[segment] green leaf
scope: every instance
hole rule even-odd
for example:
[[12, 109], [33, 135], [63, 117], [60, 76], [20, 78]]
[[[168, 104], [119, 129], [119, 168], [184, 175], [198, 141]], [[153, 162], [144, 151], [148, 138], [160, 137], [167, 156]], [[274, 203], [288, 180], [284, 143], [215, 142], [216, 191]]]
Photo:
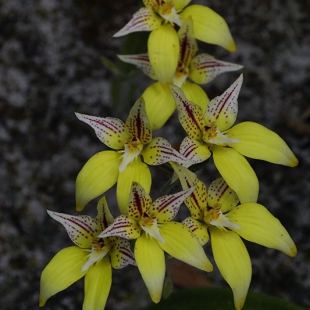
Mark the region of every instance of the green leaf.
[[[233, 296], [231, 290], [227, 289], [213, 288], [191, 288], [179, 290], [171, 294], [169, 298], [160, 302], [159, 304], [152, 304], [144, 310], [186, 310], [190, 309], [201, 310], [235, 310], [233, 300]], [[302, 310], [302, 308], [283, 300], [262, 294], [254, 293], [249, 293], [246, 300], [245, 305], [242, 310]]]

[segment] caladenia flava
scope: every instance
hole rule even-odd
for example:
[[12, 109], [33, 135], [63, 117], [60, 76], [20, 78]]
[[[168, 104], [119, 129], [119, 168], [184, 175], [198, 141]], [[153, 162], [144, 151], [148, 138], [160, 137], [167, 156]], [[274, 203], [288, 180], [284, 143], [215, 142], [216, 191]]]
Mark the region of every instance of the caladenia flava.
[[[238, 109], [238, 97], [243, 81], [243, 74], [220, 95], [210, 100], [201, 85], [208, 83], [224, 72], [240, 70], [243, 66], [219, 60], [208, 54], [199, 52], [197, 40], [218, 45], [230, 51], [235, 51], [236, 47], [225, 20], [211, 9], [200, 5], [190, 5], [191, 0], [143, 0], [144, 5], [115, 36], [121, 36], [138, 31], [150, 31], [146, 54], [120, 55], [119, 58], [138, 67], [155, 82], [147, 88], [131, 107], [126, 122], [114, 117], [75, 113], [78, 119], [92, 127], [99, 140], [108, 148], [92, 156], [81, 169], [76, 180], [76, 209], [81, 212], [87, 204], [91, 205], [98, 197], [97, 216], [93, 218], [87, 215], [71, 215], [49, 211], [49, 215], [64, 226], [74, 245], [58, 252], [42, 272], [39, 305], [44, 306], [48, 299], [85, 276], [85, 293], [83, 309], [104, 310], [112, 282], [112, 269], [121, 269], [128, 265], [137, 266], [153, 303], [158, 303], [162, 298], [167, 256], [172, 256], [203, 271], [211, 272], [213, 267], [206, 255], [203, 247], [211, 246], [215, 262], [220, 272], [233, 291], [234, 305], [237, 310], [242, 309], [249, 289], [252, 271], [251, 260], [242, 239], [281, 251], [291, 257], [296, 255], [297, 249], [288, 232], [266, 207], [258, 203], [259, 182], [246, 157], [293, 167], [299, 162], [289, 147], [279, 135], [259, 124], [249, 121], [236, 124]], [[180, 183], [182, 190], [151, 199], [151, 185], [159, 185], [154, 180], [149, 166], [155, 168], [162, 165], [170, 166], [171, 180]], [[208, 189], [191, 169], [205, 163], [211, 156], [221, 177], [212, 182]], [[180, 146], [177, 150], [169, 143], [164, 125], [174, 113], [187, 135], [183, 140], [179, 139]], [[100, 197], [116, 184], [117, 214], [114, 218], [110, 212], [105, 197]], [[186, 217], [182, 212], [176, 217], [179, 209], [188, 207]], [[156, 137], [155, 130], [161, 128], [163, 136]], [[158, 186], [162, 193], [168, 190]], [[168, 184], [166, 179], [160, 184]]]

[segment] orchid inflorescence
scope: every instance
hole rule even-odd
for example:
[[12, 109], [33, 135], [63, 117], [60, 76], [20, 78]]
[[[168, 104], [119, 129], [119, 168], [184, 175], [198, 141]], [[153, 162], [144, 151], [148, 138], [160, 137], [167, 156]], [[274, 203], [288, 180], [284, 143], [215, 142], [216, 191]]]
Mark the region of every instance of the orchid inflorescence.
[[[95, 218], [85, 215], [77, 216], [48, 211], [49, 215], [64, 226], [74, 245], [58, 252], [42, 272], [40, 292], [40, 306], [44, 306], [49, 298], [85, 276], [85, 294], [83, 309], [104, 310], [112, 282], [112, 268], [119, 269], [131, 265], [137, 266], [153, 302], [157, 303], [161, 300], [166, 270], [165, 253], [199, 269], [210, 273], [213, 268], [202, 247], [210, 241], [215, 263], [232, 290], [236, 310], [243, 307], [250, 284], [252, 271], [250, 257], [241, 238], [271, 248], [277, 249], [292, 257], [297, 253], [296, 246], [283, 226], [266, 208], [257, 202], [259, 190], [258, 180], [246, 157], [292, 167], [297, 165], [298, 161], [288, 146], [277, 134], [261, 125], [253, 122], [244, 122], [234, 125], [238, 111], [238, 97], [243, 81], [243, 74], [222, 94], [210, 100], [200, 85], [208, 83], [223, 72], [240, 70], [242, 66], [218, 60], [208, 54], [199, 54], [197, 40], [218, 45], [230, 51], [235, 51], [236, 47], [225, 20], [211, 9], [200, 5], [188, 5], [191, 0], [143, 0], [144, 5], [115, 36], [120, 36], [137, 31], [150, 31], [147, 53], [134, 55], [119, 55], [121, 60], [135, 65], [156, 82], [150, 85], [132, 107], [125, 122], [117, 118], [92, 116], [76, 113], [77, 118], [92, 127], [100, 141], [110, 149], [99, 152], [89, 159], [79, 173], [76, 182], [76, 207], [79, 212], [92, 200], [102, 195], [116, 184], [116, 196], [120, 214], [115, 219], [110, 212], [105, 197], [101, 197], [97, 205], [97, 214]], [[180, 182], [183, 191], [162, 196], [153, 201], [150, 195], [152, 180], [150, 166], [168, 165], [173, 172], [171, 182]], [[165, 138], [154, 136], [154, 131], [163, 127], [176, 108], [181, 125], [187, 134], [177, 151]], [[211, 156], [221, 177], [212, 182], [208, 189], [192, 170], [191, 166], [206, 162]], [[180, 222], [174, 220], [183, 202], [191, 215]]]

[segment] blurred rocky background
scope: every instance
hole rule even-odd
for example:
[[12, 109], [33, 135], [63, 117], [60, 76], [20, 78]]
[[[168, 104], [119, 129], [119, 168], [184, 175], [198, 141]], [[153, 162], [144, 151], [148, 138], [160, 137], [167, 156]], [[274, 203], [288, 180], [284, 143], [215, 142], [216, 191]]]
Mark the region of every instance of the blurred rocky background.
[[[125, 120], [130, 107], [151, 81], [135, 70], [126, 68], [120, 73], [103, 65], [102, 56], [117, 64], [116, 54], [124, 51], [124, 46], [133, 46], [128, 38], [112, 38], [113, 34], [125, 24], [142, 3], [137, 0], [109, 1], [99, 0], [40, 0], [34, 1], [0, 0], [0, 253], [0, 309], [38, 309], [39, 281], [43, 268], [60, 249], [71, 244], [63, 227], [48, 217], [46, 210], [75, 214], [75, 178], [85, 162], [104, 147], [90, 128], [76, 119], [74, 111], [101, 116], [114, 116]], [[302, 0], [250, 0], [192, 1], [207, 5], [226, 18], [239, 49], [233, 55], [220, 48], [199, 42], [200, 51], [207, 52], [222, 60], [243, 64], [244, 81], [239, 100], [238, 122], [246, 120], [258, 122], [280, 134], [290, 146], [300, 161], [299, 167], [291, 168], [251, 160], [260, 181], [260, 203], [264, 204], [285, 226], [297, 244], [299, 254], [292, 259], [279, 252], [247, 243], [253, 264], [253, 278], [250, 289], [255, 292], [261, 292], [285, 299], [305, 308], [310, 308], [310, 98], [310, 2]], [[143, 309], [149, 298], [136, 268], [130, 267], [114, 272], [111, 294], [106, 309]], [[79, 281], [67, 290], [50, 299], [44, 309], [81, 309], [83, 297], [83, 281]], [[238, 77], [239, 72], [223, 74], [205, 88], [210, 98], [219, 95]], [[178, 143], [185, 135], [180, 128], [176, 131], [177, 118], [175, 114], [165, 127], [164, 136], [173, 143]], [[217, 271], [210, 274], [193, 275], [204, 279], [202, 285], [227, 286]], [[113, 188], [109, 193], [112, 212], [117, 215]], [[90, 204], [83, 212], [93, 214], [96, 204]], [[211, 170], [206, 182], [211, 182], [216, 170]], [[186, 285], [183, 280], [179, 277], [178, 286]], [[145, 43], [141, 38], [142, 49]]]

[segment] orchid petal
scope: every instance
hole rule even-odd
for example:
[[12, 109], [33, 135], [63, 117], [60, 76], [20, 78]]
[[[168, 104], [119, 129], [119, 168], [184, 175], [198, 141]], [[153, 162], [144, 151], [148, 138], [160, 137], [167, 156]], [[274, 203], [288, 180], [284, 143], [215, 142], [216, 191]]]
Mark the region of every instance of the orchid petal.
[[190, 188], [179, 192], [174, 194], [162, 196], [155, 200], [151, 208], [156, 215], [156, 216], [158, 223], [165, 223], [172, 220], [176, 215], [178, 212], [181, 205], [187, 197], [189, 197], [194, 190], [194, 186]]
[[145, 101], [145, 106], [147, 114], [149, 119], [150, 125], [153, 130], [160, 129], [165, 123], [173, 113], [175, 109], [175, 102], [167, 85], [157, 82], [147, 87], [147, 88], [142, 95]]
[[164, 24], [159, 28], [151, 32], [148, 41], [148, 50], [150, 62], [156, 75], [160, 83], [171, 83], [175, 74], [178, 62], [179, 52], [180, 47], [179, 44], [179, 39], [176, 31], [171, 24]]
[[240, 77], [221, 95], [211, 100], [207, 107], [206, 112], [204, 116], [205, 124], [210, 127], [214, 124], [216, 124], [218, 128], [221, 132], [225, 131], [233, 125], [236, 119], [238, 111], [238, 103], [237, 99], [240, 91], [243, 79], [243, 75], [240, 75]]
[[78, 280], [84, 276], [86, 272], [82, 272], [82, 267], [85, 263], [87, 259], [88, 254], [89, 253], [76, 246], [65, 248], [56, 254], [45, 268], [42, 273], [40, 283], [40, 301], [39, 303], [40, 307], [43, 307], [48, 299], [52, 296], [61, 291], [65, 289]]
[[105, 197], [103, 197], [98, 201], [97, 208], [97, 215], [95, 219], [100, 225], [102, 231], [111, 224], [114, 220], [114, 218], [110, 212], [107, 202]]
[[119, 173], [119, 167], [121, 163], [121, 154], [117, 152], [113, 151], [103, 151], [96, 154], [89, 159], [83, 167], [79, 173], [76, 180], [76, 209], [79, 211], [84, 210], [83, 209], [88, 202], [107, 191], [109, 189], [116, 183]]
[[189, 210], [193, 218], [198, 219], [203, 219], [203, 211], [207, 205], [207, 190], [205, 184], [199, 180], [195, 174], [186, 168], [176, 164], [170, 163], [172, 167], [177, 174], [181, 184], [183, 190], [193, 187], [196, 188], [189, 197], [185, 200], [185, 204]]
[[241, 237], [247, 240], [264, 246], [270, 248], [276, 249], [281, 251], [287, 255], [292, 257], [297, 254], [297, 250], [295, 244], [286, 230], [282, 225], [279, 220], [272, 215], [264, 206], [256, 203], [246, 203], [232, 209], [227, 215], [230, 220], [238, 224], [241, 229], [236, 231]]
[[160, 5], [158, 1], [156, 0], [143, 0], [144, 5], [150, 10], [156, 12], [158, 9]]
[[196, 237], [191, 232], [189, 228], [182, 223], [174, 222], [166, 222], [160, 227], [160, 231], [165, 243], [158, 243], [161, 248], [170, 255], [188, 264], [197, 268], [208, 272], [212, 271], [213, 267], [206, 255], [202, 247]]
[[112, 270], [110, 262], [108, 257], [104, 257], [101, 261], [96, 264], [92, 265], [89, 269], [85, 277], [85, 294], [83, 306], [83, 310], [87, 310], [89, 309], [96, 310], [100, 310], [104, 309], [110, 290], [112, 282]]
[[129, 202], [128, 205], [128, 216], [132, 219], [136, 221], [139, 221], [143, 215], [143, 214], [148, 212], [152, 205], [152, 201], [150, 196], [140, 184], [136, 182], [135, 181], [132, 185]]
[[222, 206], [221, 207], [221, 211], [224, 213], [230, 210], [234, 207], [239, 203], [239, 200], [237, 195], [227, 184], [223, 178], [219, 178], [214, 181], [211, 184], [208, 190], [208, 194], [207, 205], [211, 207], [215, 207], [218, 205]]
[[168, 141], [163, 138], [159, 137], [155, 137], [149, 144], [141, 153], [143, 157], [144, 162], [145, 162], [149, 165], [160, 165], [171, 161], [186, 165], [187, 164], [191, 164], [191, 162], [185, 157], [174, 149]]
[[221, 61], [216, 59], [212, 56], [208, 54], [201, 54], [193, 58], [190, 66], [189, 73], [189, 77], [196, 83], [201, 84], [205, 84], [210, 82], [219, 75], [225, 72], [236, 71], [242, 69], [243, 67], [242, 65]]
[[115, 236], [127, 239], [135, 239], [139, 237], [141, 232], [141, 228], [136, 221], [130, 218], [123, 214], [122, 214], [116, 218], [115, 219], [113, 223], [105, 229], [102, 233], [98, 235], [98, 238], [105, 238], [113, 236]]
[[225, 20], [213, 10], [207, 7], [200, 5], [190, 5], [181, 12], [180, 16], [183, 21], [191, 16], [193, 20], [194, 30], [195, 37], [199, 40], [212, 44], [218, 45], [232, 52], [236, 51], [236, 46], [234, 41], [232, 37], [228, 26]]
[[184, 220], [181, 222], [185, 225], [186, 225], [195, 236], [198, 240], [199, 242], [202, 246], [206, 244], [209, 241], [208, 226], [207, 224], [199, 221], [191, 217], [189, 217]]
[[133, 253], [132, 254], [131, 246], [129, 241], [122, 238], [114, 237], [109, 237], [109, 243], [113, 242], [113, 246], [109, 253], [109, 255], [111, 259], [111, 264], [114, 269], [121, 269], [127, 266], [128, 265], [132, 265], [136, 266], [136, 264]]
[[235, 150], [247, 157], [264, 160], [273, 163], [293, 167], [298, 164], [298, 160], [282, 138], [274, 132], [259, 124], [252, 122], [244, 122], [239, 124], [238, 124], [229, 130], [226, 134], [230, 137], [234, 137], [238, 139], [240, 143], [235, 143], [231, 145]]
[[193, 33], [192, 19], [190, 17], [184, 21], [181, 27], [178, 32], [179, 39], [180, 43], [180, 52], [178, 66], [173, 80], [173, 84], [179, 87], [181, 87], [186, 79], [188, 75], [189, 71], [189, 66], [192, 59], [195, 55], [198, 50], [198, 46]]
[[130, 137], [126, 132], [124, 123], [120, 119], [108, 117], [105, 118], [92, 116], [78, 113], [75, 113], [78, 119], [82, 121], [87, 124], [93, 128], [99, 140], [109, 147], [116, 150], [123, 149], [125, 140]]
[[127, 211], [131, 190], [133, 181], [139, 183], [144, 189], [149, 194], [152, 180], [150, 171], [147, 165], [141, 161], [140, 157], [137, 158], [128, 165], [124, 171], [119, 174], [117, 185], [117, 199], [120, 211], [124, 214], [127, 214], [128, 210]]
[[144, 99], [141, 96], [135, 103], [131, 109], [128, 117], [126, 121], [126, 125], [127, 129], [131, 136], [139, 139], [142, 144], [145, 144], [151, 141], [152, 137], [152, 131], [149, 122], [145, 107]]
[[137, 240], [135, 244], [135, 248], [134, 253], [137, 265], [143, 279], [149, 292], [153, 302], [158, 303], [161, 298], [164, 280], [165, 272], [165, 259], [163, 250], [159, 246], [157, 241], [153, 238], [149, 236], [144, 232]]
[[85, 215], [77, 216], [70, 215], [49, 211], [47, 209], [47, 213], [54, 219], [60, 223], [64, 226], [69, 236], [73, 243], [82, 248], [91, 248], [91, 244], [93, 239], [101, 232], [100, 225], [90, 216]]
[[229, 231], [223, 231], [214, 227], [210, 227], [211, 242], [214, 259], [223, 277], [230, 286], [233, 292], [234, 298], [234, 302], [236, 310], [240, 310], [243, 306], [246, 298], [251, 279], [252, 270], [250, 257], [244, 244], [241, 239], [236, 233]]
[[185, 138], [184, 138], [180, 146], [180, 153], [183, 155], [194, 164], [200, 163], [208, 159], [211, 155], [211, 153], [208, 146], [204, 143], [202, 143], [197, 140], [192, 140], [191, 138], [187, 137]]
[[259, 186], [257, 177], [255, 173], [248, 162], [243, 156], [233, 149], [226, 147], [217, 146], [213, 146], [212, 150], [213, 152], [213, 157], [215, 165], [222, 176], [231, 189], [235, 191], [241, 203], [250, 202], [256, 202], [258, 196]]
[[144, 7], [140, 9], [133, 15], [132, 19], [131, 19], [124, 27], [112, 36], [117, 37], [118, 37], [126, 35], [130, 33], [142, 31], [151, 31], [156, 29], [160, 27], [162, 22], [162, 18], [159, 17], [151, 11]]
[[192, 83], [188, 81], [184, 81], [186, 82], [182, 85], [181, 89], [184, 93], [185, 97], [190, 101], [193, 102], [201, 107], [202, 109], [203, 115], [206, 110], [206, 108], [210, 100], [207, 95], [205, 91], [198, 85]]
[[124, 62], [135, 65], [136, 66], [145, 74], [151, 78], [155, 80], [157, 80], [157, 77], [150, 63], [149, 58], [147, 53], [143, 54], [131, 55], [118, 55], [118, 58], [122, 60]]
[[202, 136], [202, 130], [204, 123], [202, 111], [201, 107], [187, 100], [187, 99], [181, 89], [171, 84], [170, 89], [175, 101], [178, 112], [178, 116], [181, 124], [185, 131], [186, 131], [190, 138], [195, 139], [200, 139]]

